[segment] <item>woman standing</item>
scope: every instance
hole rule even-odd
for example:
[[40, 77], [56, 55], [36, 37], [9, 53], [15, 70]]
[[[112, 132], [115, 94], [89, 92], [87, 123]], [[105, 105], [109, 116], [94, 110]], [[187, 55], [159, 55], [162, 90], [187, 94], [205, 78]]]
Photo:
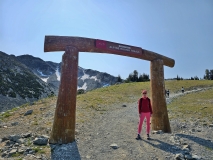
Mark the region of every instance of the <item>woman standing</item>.
[[146, 119], [146, 128], [147, 138], [149, 141], [150, 137], [150, 118], [152, 114], [152, 110], [151, 101], [147, 96], [147, 91], [145, 90], [142, 91], [142, 96], [138, 101], [138, 107], [139, 117], [138, 132], [138, 136], [136, 138], [137, 140], [141, 140], [141, 138], [140, 134], [142, 129], [142, 125], [145, 117]]

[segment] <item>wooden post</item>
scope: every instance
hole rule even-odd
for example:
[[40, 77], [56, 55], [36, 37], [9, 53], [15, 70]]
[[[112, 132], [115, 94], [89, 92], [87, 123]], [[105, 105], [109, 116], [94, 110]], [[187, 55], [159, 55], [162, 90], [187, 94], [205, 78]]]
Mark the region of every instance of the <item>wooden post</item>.
[[161, 130], [166, 133], [171, 133], [170, 123], [169, 122], [167, 110], [165, 94], [164, 72], [163, 60], [159, 59], [158, 59], [151, 61], [150, 69], [151, 74], [151, 95], [153, 111], [152, 120], [152, 130]]
[[61, 76], [61, 80], [57, 102], [55, 113], [53, 126], [52, 131], [50, 137], [50, 143], [56, 144], [55, 143], [61, 144], [70, 143], [74, 141], [75, 139], [75, 134], [76, 112], [76, 101], [77, 87], [78, 65], [78, 49], [75, 47], [70, 47], [68, 46], [62, 58]]

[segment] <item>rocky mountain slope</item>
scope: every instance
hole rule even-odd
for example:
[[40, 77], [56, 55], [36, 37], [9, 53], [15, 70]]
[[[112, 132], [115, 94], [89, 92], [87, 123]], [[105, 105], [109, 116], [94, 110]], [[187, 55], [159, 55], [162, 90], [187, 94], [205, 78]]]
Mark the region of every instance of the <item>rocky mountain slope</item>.
[[54, 89], [55, 87], [46, 83], [45, 83], [39, 78], [33, 74], [30, 69], [18, 61], [15, 56], [12, 55], [8, 55], [2, 52], [0, 52], [0, 111], [7, 110], [21, 104], [34, 101], [48, 96], [52, 94], [54, 94]]
[[[42, 79], [45, 83], [52, 84], [58, 88], [60, 83], [61, 67], [61, 63], [56, 63], [48, 61], [43, 61], [42, 59], [34, 57], [30, 55], [24, 55], [20, 56], [17, 56], [17, 58], [20, 62], [24, 64], [32, 70], [32, 72]], [[89, 69], [85, 69], [81, 67], [78, 67], [78, 89], [83, 89], [87, 91], [102, 87], [111, 85], [116, 83], [117, 81], [117, 77], [115, 77], [109, 74]]]
[[[3, 52], [0, 52], [0, 101], [0, 112], [10, 109], [14, 107], [25, 103], [34, 101], [38, 99], [46, 97], [53, 94], [57, 95], [60, 83], [61, 67], [61, 63], [56, 63], [49, 61], [43, 61], [42, 59], [28, 55], [23, 55], [19, 56], [9, 55]], [[115, 84], [118, 78], [113, 76], [109, 74], [89, 69], [85, 69], [78, 66], [78, 89], [82, 89], [86, 91]]]

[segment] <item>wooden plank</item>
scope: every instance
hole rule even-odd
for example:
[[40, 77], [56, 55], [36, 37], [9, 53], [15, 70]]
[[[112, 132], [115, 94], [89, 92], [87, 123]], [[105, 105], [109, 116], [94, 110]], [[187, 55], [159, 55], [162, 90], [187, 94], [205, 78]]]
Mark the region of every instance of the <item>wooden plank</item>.
[[[124, 44], [115, 43], [113, 42], [96, 39], [87, 38], [81, 37], [58, 36], [45, 36], [44, 48], [44, 52], [61, 51], [65, 51], [67, 46], [72, 46], [78, 48], [79, 52], [87, 52], [106, 53], [120, 55], [125, 56], [142, 59], [146, 60], [151, 61], [158, 59], [164, 60], [163, 61], [163, 65], [170, 67], [174, 67], [175, 61], [172, 59], [154, 52], [143, 49], [139, 47], [132, 46]], [[103, 44], [102, 46], [100, 45]]]

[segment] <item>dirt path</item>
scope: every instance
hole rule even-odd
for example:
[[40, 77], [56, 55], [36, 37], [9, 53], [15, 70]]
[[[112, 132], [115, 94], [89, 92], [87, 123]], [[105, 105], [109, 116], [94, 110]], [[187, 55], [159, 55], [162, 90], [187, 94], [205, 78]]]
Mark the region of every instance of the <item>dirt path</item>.
[[[171, 127], [173, 132], [172, 134], [162, 133], [164, 134], [151, 134], [152, 140], [146, 140], [145, 129], [145, 122], [142, 130], [142, 136], [143, 140], [139, 141], [135, 140], [137, 133], [138, 116], [137, 109], [137, 103], [129, 104], [128, 103], [127, 107], [118, 106], [114, 106], [114, 109], [101, 116], [94, 119], [91, 123], [87, 123], [82, 126], [78, 126], [79, 134], [75, 137], [77, 137], [77, 143], [80, 155], [82, 159], [96, 159], [109, 160], [127, 159], [125, 160], [134, 159], [142, 159], [146, 160], [151, 159], [174, 159], [179, 154], [192, 156], [205, 159], [213, 159], [213, 143], [212, 128], [208, 127], [202, 129], [193, 133], [191, 132], [194, 128], [196, 130], [200, 126], [193, 123], [183, 124], [176, 120], [170, 122]], [[172, 99], [187, 94], [194, 92], [198, 92], [205, 89], [197, 89], [183, 93], [171, 94], [169, 99], [167, 97], [167, 103], [171, 103]], [[187, 149], [183, 150], [184, 144], [190, 146], [187, 153]], [[113, 149], [110, 145], [115, 144], [117, 145], [117, 149]], [[202, 145], [205, 141], [207, 145]], [[197, 141], [192, 138], [196, 138], [198, 137]]]

